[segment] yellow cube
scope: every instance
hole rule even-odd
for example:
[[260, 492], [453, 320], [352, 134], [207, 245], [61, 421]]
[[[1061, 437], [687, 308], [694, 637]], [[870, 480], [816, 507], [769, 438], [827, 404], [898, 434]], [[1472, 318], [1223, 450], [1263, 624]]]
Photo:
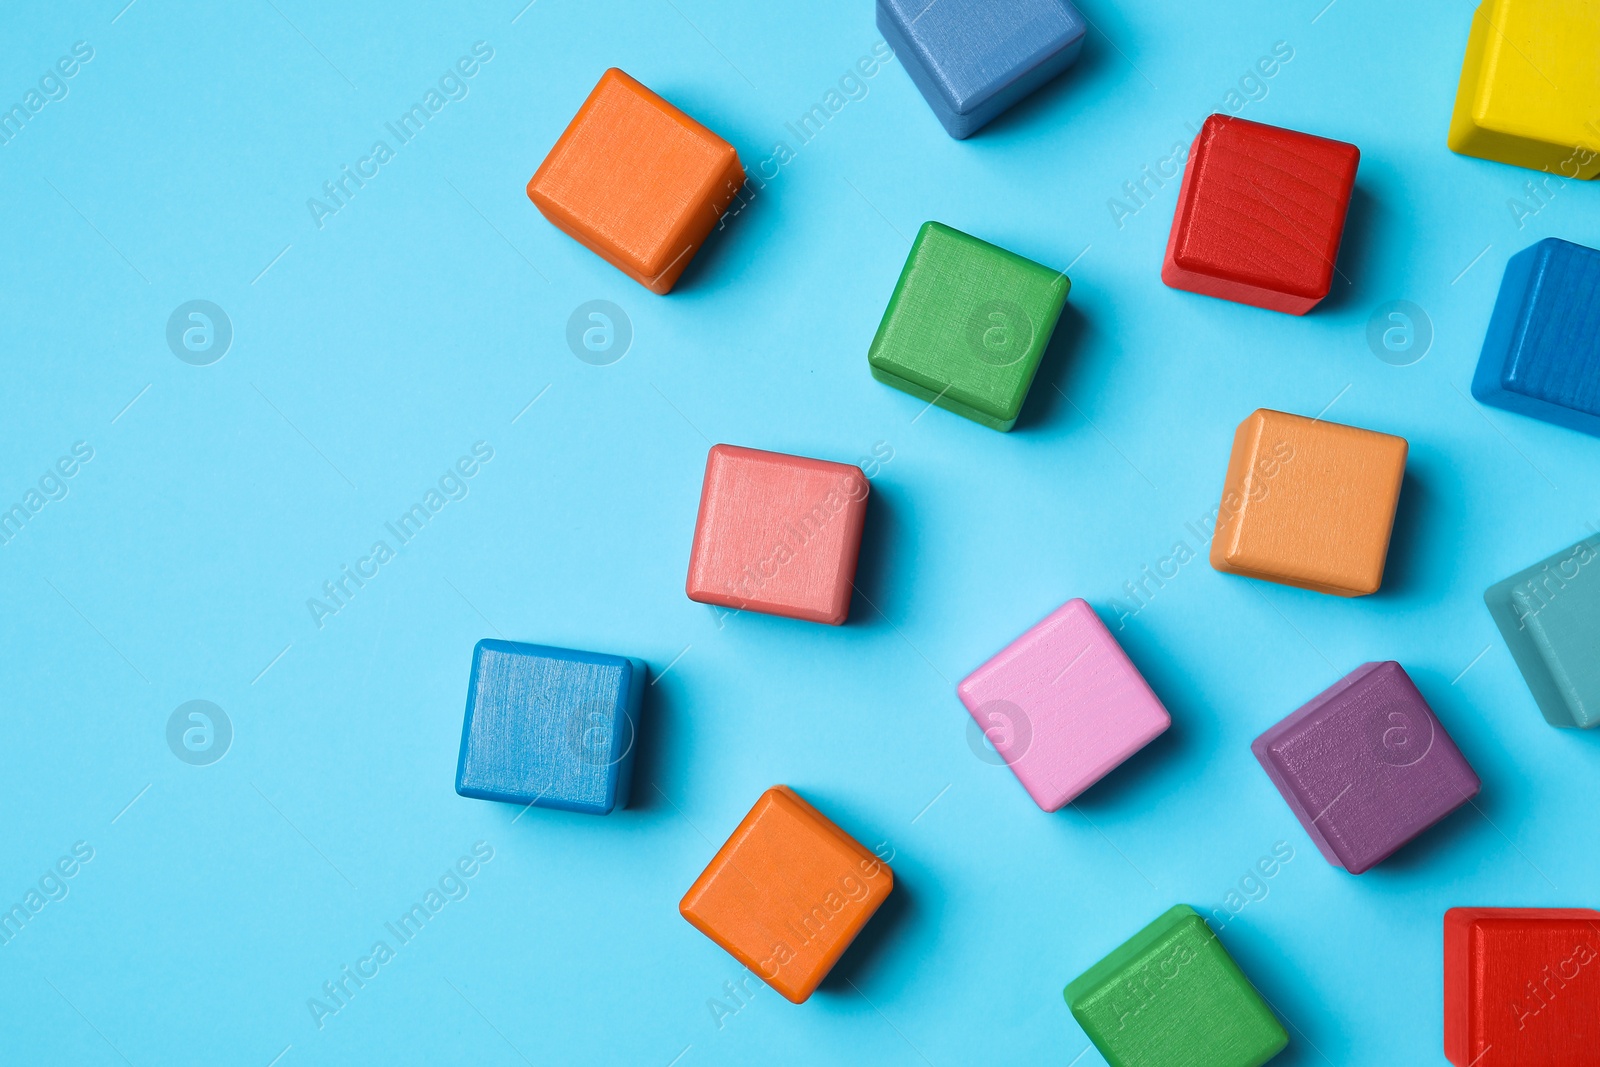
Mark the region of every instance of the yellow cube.
[[1600, 0], [1483, 0], [1474, 16], [1448, 139], [1449, 147], [1455, 152], [1553, 173], [1566, 178], [1592, 178], [1600, 173], [1600, 79], [1595, 75], [1600, 59]]

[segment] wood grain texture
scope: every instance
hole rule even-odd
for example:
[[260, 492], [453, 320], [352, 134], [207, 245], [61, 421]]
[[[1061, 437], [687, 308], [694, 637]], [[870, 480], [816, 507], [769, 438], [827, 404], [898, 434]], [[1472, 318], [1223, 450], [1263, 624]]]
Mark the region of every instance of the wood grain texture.
[[994, 429], [1008, 431], [1013, 428], [1060, 317], [1071, 285], [1066, 275], [944, 225], [929, 221], [920, 229], [869, 350], [868, 364], [875, 379]]
[[1343, 596], [1367, 595], [1380, 589], [1409, 446], [1396, 436], [1260, 408], [1241, 423], [1236, 432], [1210, 552], [1211, 565], [1217, 570]]
[[683, 917], [792, 1003], [806, 1000], [894, 888], [891, 869], [787, 786], [779, 785], [763, 794], [679, 903]]
[[709, 450], [686, 585], [687, 597], [698, 602], [836, 625], [847, 620], [870, 485], [857, 466], [719, 444]]
[[466, 797], [603, 815], [627, 804], [647, 665], [641, 661], [617, 656], [499, 640], [482, 640], [474, 649], [456, 778], [456, 792]]
[[1492, 586], [1485, 594], [1485, 602], [1543, 716], [1552, 726], [1590, 729], [1600, 725], [1600, 538], [1599, 534], [1578, 543]]
[[1444, 1051], [1454, 1067], [1600, 1067], [1600, 912], [1588, 909], [1451, 908], [1444, 916]]
[[1162, 271], [1163, 282], [1172, 287], [1291, 314], [1306, 314], [1329, 293], [1359, 163], [1360, 151], [1350, 144], [1222, 115], [1210, 116], [1195, 139], [1187, 164]]
[[1548, 172], [1560, 178], [1592, 178], [1600, 174], [1600, 154], [1595, 153], [1600, 136], [1594, 125], [1600, 115], [1600, 82], [1594, 75], [1595, 56], [1600, 53], [1600, 0], [1483, 0], [1473, 17], [1448, 136], [1449, 148], [1459, 153]]
[[1069, 0], [877, 0], [877, 26], [948, 133], [958, 139], [969, 137], [1028, 95], [1070, 67], [1078, 58], [1087, 30], [1087, 22]]
[[1088, 603], [1074, 598], [1033, 627], [958, 684], [958, 697], [1039, 807], [1052, 813], [1075, 798], [1171, 726], [1170, 715]]
[[1253, 741], [1251, 750], [1326, 859], [1355, 875], [1372, 868], [1477, 794], [1482, 784], [1403, 668], [1393, 661], [1364, 664]]
[[743, 184], [745, 175], [733, 146], [617, 68], [607, 70], [529, 182], [527, 196], [553, 224], [654, 292], [668, 293]]
[[1074, 1016], [1110, 1067], [1261, 1067], [1286, 1047], [1289, 1035], [1199, 914], [1187, 905], [1176, 905], [1069, 984], [1063, 993]]
[[1550, 237], [1522, 251], [1509, 259], [1472, 384], [1472, 393], [1481, 402], [1600, 437], [1600, 251]]

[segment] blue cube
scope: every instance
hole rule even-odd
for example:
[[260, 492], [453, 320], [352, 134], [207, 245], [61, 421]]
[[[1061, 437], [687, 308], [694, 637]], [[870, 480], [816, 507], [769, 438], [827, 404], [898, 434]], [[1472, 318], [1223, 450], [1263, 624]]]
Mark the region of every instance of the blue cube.
[[647, 668], [642, 660], [499, 640], [482, 640], [474, 649], [455, 789], [466, 797], [604, 815], [627, 803], [639, 714]]
[[1481, 402], [1600, 437], [1600, 251], [1551, 237], [1513, 256], [1508, 262], [1472, 386], [1472, 394]]
[[1079, 55], [1088, 24], [1069, 0], [877, 0], [877, 26], [949, 134], [961, 140], [971, 135], [1016, 103], [1070, 66]]

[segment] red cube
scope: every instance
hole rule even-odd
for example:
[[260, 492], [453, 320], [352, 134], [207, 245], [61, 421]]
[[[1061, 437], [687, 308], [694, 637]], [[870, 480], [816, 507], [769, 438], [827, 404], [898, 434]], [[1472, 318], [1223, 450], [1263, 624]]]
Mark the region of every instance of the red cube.
[[1453, 908], [1444, 917], [1444, 1042], [1446, 1058], [1457, 1067], [1597, 1067], [1600, 1063], [1600, 910], [1574, 909]]
[[1296, 315], [1305, 314], [1329, 294], [1359, 161], [1359, 149], [1350, 144], [1222, 115], [1212, 115], [1204, 124], [1190, 151], [1161, 277], [1171, 287]]
[[698, 602], [838, 625], [847, 619], [868, 494], [868, 481], [857, 466], [719, 444], [709, 450], [686, 587], [688, 598]]

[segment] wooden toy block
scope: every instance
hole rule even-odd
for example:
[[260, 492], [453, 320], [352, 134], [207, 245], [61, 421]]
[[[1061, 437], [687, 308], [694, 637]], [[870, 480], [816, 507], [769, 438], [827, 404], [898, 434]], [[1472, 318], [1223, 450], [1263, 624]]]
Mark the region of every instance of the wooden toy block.
[[1305, 315], [1329, 294], [1361, 153], [1354, 145], [1214, 113], [1205, 121], [1189, 155], [1161, 275], [1167, 286], [1290, 314]]
[[1091, 607], [1080, 598], [1069, 601], [970, 674], [958, 685], [958, 696], [1038, 806], [1052, 813], [1071, 801], [1169, 727], [1170, 715]]
[[607, 70], [529, 182], [526, 193], [551, 223], [655, 293], [668, 293], [745, 182], [744, 171], [734, 147], [617, 68]]
[[709, 450], [686, 587], [688, 598], [698, 602], [837, 625], [847, 620], [870, 484], [857, 466], [720, 444]]
[[1600, 83], [1594, 76], [1595, 55], [1600, 54], [1600, 6], [1592, 0], [1484, 0], [1474, 14], [1448, 138], [1449, 147], [1455, 152], [1556, 174], [1563, 178], [1592, 178], [1600, 174]]
[[1067, 986], [1063, 994], [1075, 1018], [1110, 1067], [1261, 1067], [1287, 1046], [1288, 1034], [1196, 910], [1180, 904], [1173, 907]]
[[1444, 916], [1444, 1046], [1446, 1058], [1457, 1067], [1600, 1067], [1600, 912], [1584, 909], [1451, 908]]
[[679, 907], [684, 918], [792, 1003], [802, 1003], [809, 997], [892, 890], [895, 879], [889, 867], [785, 785], [766, 791], [684, 896]]
[[1537, 704], [1548, 723], [1560, 727], [1592, 728], [1600, 724], [1600, 536], [1591, 537], [1491, 587], [1485, 594], [1486, 604]]
[[509, 641], [481, 640], [474, 650], [456, 779], [456, 792], [465, 797], [603, 815], [627, 804], [639, 714], [647, 667], [641, 660]]
[[1473, 395], [1483, 403], [1600, 437], [1600, 251], [1550, 237], [1522, 251], [1509, 259], [1472, 384]]
[[1210, 562], [1216, 570], [1342, 596], [1368, 595], [1380, 589], [1409, 446], [1401, 437], [1260, 408], [1241, 423], [1236, 432], [1210, 553]]
[[929, 221], [920, 229], [870, 349], [869, 364], [873, 378], [996, 430], [1009, 431], [1014, 425], [1061, 314], [1071, 285], [1067, 276], [942, 224]]
[[1084, 19], [1069, 0], [877, 0], [877, 26], [948, 133], [954, 138], [965, 139], [1072, 65], [1078, 57], [1088, 27]]
[[1482, 784], [1402, 667], [1393, 661], [1366, 663], [1258, 737], [1252, 744], [1253, 753], [1328, 862], [1357, 875], [1373, 867], [1477, 794]]

